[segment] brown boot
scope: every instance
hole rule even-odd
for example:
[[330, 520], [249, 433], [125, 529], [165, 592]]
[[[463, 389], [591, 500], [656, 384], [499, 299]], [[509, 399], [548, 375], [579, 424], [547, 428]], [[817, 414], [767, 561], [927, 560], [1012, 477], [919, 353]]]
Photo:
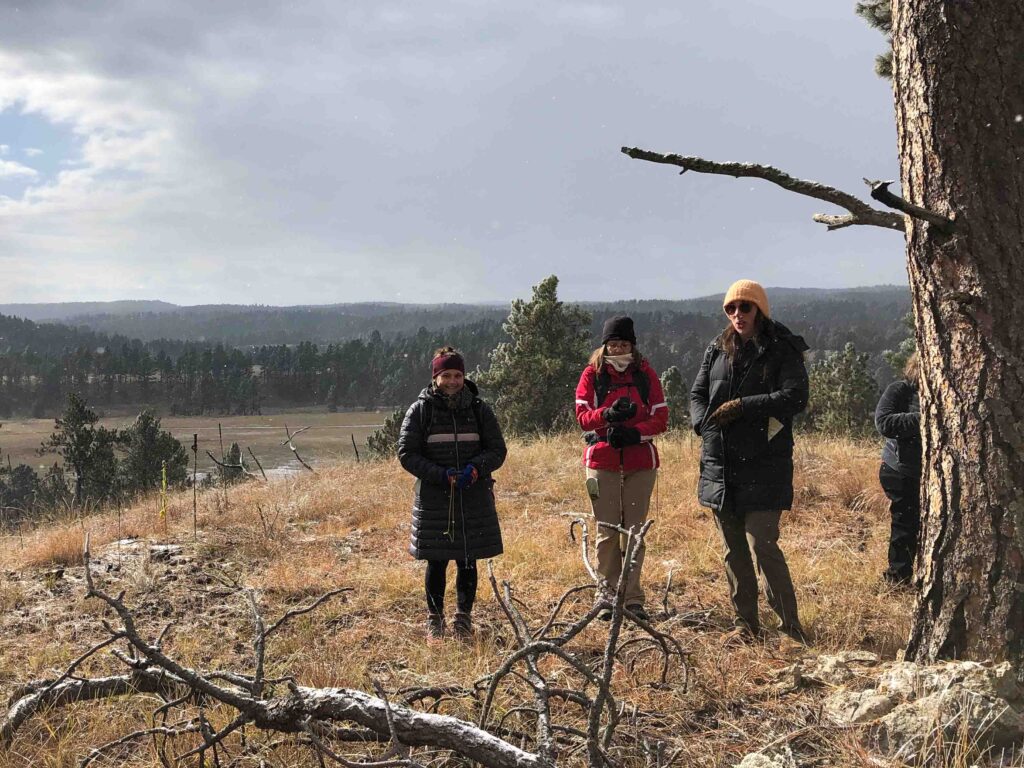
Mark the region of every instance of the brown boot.
[[426, 628], [426, 641], [428, 645], [436, 645], [442, 642], [446, 632], [445, 620], [443, 614], [432, 613], [428, 613]]
[[454, 617], [453, 622], [452, 630], [455, 637], [461, 640], [467, 640], [472, 639], [474, 632], [471, 619], [471, 615], [469, 612], [457, 611]]

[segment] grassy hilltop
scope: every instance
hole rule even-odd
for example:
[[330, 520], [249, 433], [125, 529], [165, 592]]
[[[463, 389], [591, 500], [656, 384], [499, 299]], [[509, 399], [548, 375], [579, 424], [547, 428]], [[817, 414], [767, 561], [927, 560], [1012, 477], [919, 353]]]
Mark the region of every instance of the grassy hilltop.
[[[257, 588], [268, 620], [328, 589], [350, 587], [343, 598], [295, 621], [270, 641], [268, 676], [293, 675], [302, 685], [355, 687], [370, 691], [375, 680], [389, 692], [429, 684], [471, 686], [499, 666], [510, 645], [510, 632], [481, 569], [476, 642], [429, 648], [423, 643], [423, 566], [406, 555], [412, 480], [396, 463], [364, 464], [344, 462], [299, 477], [202, 492], [198, 500], [198, 541], [192, 541], [192, 492], [171, 497], [166, 535], [153, 498], [123, 512], [61, 522], [0, 540], [0, 698], [6, 699], [19, 682], [55, 675], [105, 634], [100, 619], [111, 614], [96, 600], [83, 600], [82, 533], [90, 532], [95, 571], [111, 593], [126, 589], [125, 602], [137, 612], [141, 629], [154, 637], [169, 620], [176, 622], [165, 639], [165, 649], [194, 667], [248, 671], [252, 630], [249, 609], [234, 583]], [[789, 735], [795, 750], [833, 764], [860, 765], [859, 749], [849, 733], [820, 724], [820, 691], [779, 692], [774, 674], [808, 651], [775, 635], [761, 645], [733, 647], [722, 644], [731, 619], [717, 535], [711, 517], [694, 499], [699, 443], [685, 433], [660, 439], [664, 465], [654, 499], [644, 582], [657, 626], [676, 637], [688, 651], [689, 686], [652, 687], [660, 661], [640, 659], [632, 670], [617, 667], [612, 685], [618, 700], [657, 716], [634, 726], [656, 732], [681, 752], [676, 765], [732, 765], [743, 755]], [[893, 659], [908, 632], [910, 597], [881, 584], [888, 530], [887, 506], [877, 483], [877, 445], [804, 436], [797, 439], [795, 509], [784, 517], [782, 542], [792, 568], [805, 626], [815, 635], [814, 650], [866, 649]], [[509, 460], [497, 475], [497, 496], [507, 552], [492, 562], [497, 579], [510, 581], [531, 623], [541, 622], [566, 588], [588, 582], [578, 548], [567, 536], [572, 517], [590, 519], [576, 435], [510, 445]], [[148, 725], [158, 701], [139, 698], [76, 704], [35, 718], [21, 728], [9, 749], [0, 748], [0, 766], [74, 766], [91, 748]], [[229, 743], [236, 765], [317, 765], [308, 747], [248, 731], [248, 754]], [[114, 765], [159, 765], [153, 746], [145, 740], [135, 750], [116, 752]], [[479, 705], [470, 699], [443, 699], [439, 711], [475, 721]], [[592, 626], [572, 646], [577, 653], [599, 654], [603, 646], [602, 627]], [[165, 559], [149, 556], [149, 547], [125, 541], [129, 536], [183, 547]], [[83, 673], [124, 671], [103, 651], [84, 665]], [[214, 707], [206, 711], [215, 729], [226, 724], [230, 716]], [[589, 591], [569, 607], [576, 617], [589, 609]], [[584, 764], [584, 753], [563, 759], [563, 764]], [[415, 753], [425, 765], [439, 754]]]

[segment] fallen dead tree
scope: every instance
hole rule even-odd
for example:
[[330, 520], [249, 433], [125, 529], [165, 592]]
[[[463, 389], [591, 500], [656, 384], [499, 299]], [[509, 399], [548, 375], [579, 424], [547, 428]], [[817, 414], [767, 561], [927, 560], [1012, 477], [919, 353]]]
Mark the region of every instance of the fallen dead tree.
[[[618, 763], [613, 751], [626, 749], [658, 768], [671, 764], [675, 756], [665, 754], [665, 744], [654, 737], [639, 744], [636, 732], [618, 743], [617, 730], [624, 708], [612, 692], [612, 673], [617, 664], [631, 668], [638, 658], [654, 652], [662, 657], [656, 686], [687, 686], [686, 652], [677, 640], [624, 609], [625, 586], [651, 522], [634, 531], [619, 530], [627, 542], [622, 575], [613, 596], [599, 600], [581, 618], [563, 620], [574, 595], [597, 588], [599, 579], [589, 560], [589, 529], [582, 520], [575, 520], [569, 530], [581, 529], [581, 557], [594, 583], [568, 589], [540, 625], [532, 628], [511, 585], [489, 573], [491, 587], [511, 630], [514, 645], [498, 668], [478, 681], [473, 691], [428, 687], [398, 690], [393, 701], [378, 683], [373, 694], [354, 689], [306, 687], [292, 677], [266, 678], [267, 642], [293, 618], [312, 612], [347, 589], [330, 591], [306, 605], [289, 610], [268, 627], [254, 592], [243, 590], [252, 615], [252, 671], [199, 670], [183, 664], [163, 648], [174, 623], [167, 624], [154, 640], [144, 637], [122, 591], [114, 596], [96, 582], [86, 539], [84, 562], [87, 597], [102, 601], [115, 613], [120, 626], [102, 620], [109, 637], [86, 651], [53, 680], [35, 681], [17, 688], [0, 723], [0, 749], [11, 746], [20, 728], [34, 716], [75, 702], [128, 696], [157, 695], [163, 703], [152, 713], [152, 724], [90, 749], [79, 764], [85, 766], [151, 739], [161, 763], [168, 766], [194, 756], [202, 766], [208, 753], [217, 766], [231, 753], [240, 754], [246, 727], [287, 737], [260, 747], [270, 750], [284, 743], [297, 743], [312, 749], [319, 763], [386, 768], [419, 765], [416, 749], [444, 750], [491, 768], [545, 768], [579, 755], [592, 768], [607, 768]], [[600, 659], [582, 658], [570, 645], [607, 608], [612, 614]], [[473, 696], [480, 705], [476, 723], [432, 711], [444, 697]], [[124, 674], [89, 678], [77, 674], [84, 662], [106, 648], [125, 670]], [[226, 724], [215, 730], [207, 716], [215, 706]], [[570, 704], [579, 714], [567, 719], [562, 704]], [[640, 631], [623, 642], [623, 629], [629, 626]], [[375, 744], [382, 745], [373, 757], [364, 752]], [[498, 696], [503, 700], [500, 717], [496, 716]], [[427, 711], [416, 706], [433, 700]]]

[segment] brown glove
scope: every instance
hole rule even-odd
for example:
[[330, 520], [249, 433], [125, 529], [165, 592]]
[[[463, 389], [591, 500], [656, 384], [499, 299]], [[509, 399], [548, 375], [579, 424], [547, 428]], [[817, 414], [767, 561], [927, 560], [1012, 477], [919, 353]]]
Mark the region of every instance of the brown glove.
[[742, 414], [742, 403], [740, 399], [733, 399], [724, 403], [716, 409], [709, 418], [710, 422], [721, 427], [725, 426], [740, 418]]

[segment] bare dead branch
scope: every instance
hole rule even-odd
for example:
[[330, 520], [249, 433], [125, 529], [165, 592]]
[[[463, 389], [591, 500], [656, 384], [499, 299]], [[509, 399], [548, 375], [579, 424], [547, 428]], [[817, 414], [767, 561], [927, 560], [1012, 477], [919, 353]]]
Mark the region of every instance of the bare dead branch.
[[299, 434], [311, 428], [310, 426], [304, 427], [295, 432], [291, 432], [286, 423], [284, 426], [286, 431], [287, 439], [281, 443], [282, 447], [286, 445], [292, 452], [297, 461], [305, 468], [313, 473], [313, 468], [304, 461], [298, 453], [293, 443], [293, 438]]
[[[268, 627], [261, 614], [256, 594], [246, 591], [253, 622], [254, 675], [190, 668], [171, 658], [161, 647], [166, 628], [154, 643], [142, 638], [122, 592], [113, 597], [101, 588], [92, 569], [88, 537], [83, 555], [87, 596], [101, 600], [117, 614], [121, 627], [107, 627], [112, 635], [105, 648], [118, 639], [126, 640], [130, 655], [112, 647], [109, 652], [131, 670], [109, 682], [71, 678], [21, 687], [26, 699], [17, 701], [0, 724], [0, 734], [8, 743], [20, 724], [43, 707], [85, 699], [155, 690], [166, 702], [153, 713], [166, 721], [123, 738], [125, 744], [147, 734], [153, 737], [160, 762], [172, 765], [166, 744], [178, 734], [166, 720], [167, 713], [179, 706], [200, 706], [198, 720], [190, 721], [203, 739], [183, 756], [202, 756], [212, 750], [214, 765], [223, 761], [227, 738], [249, 724], [262, 731], [301, 735], [300, 741], [314, 749], [317, 759], [366, 768], [415, 768], [412, 749], [450, 750], [464, 759], [492, 768], [554, 768], [557, 749], [569, 749], [556, 757], [560, 761], [577, 750], [585, 750], [592, 768], [610, 768], [615, 730], [623, 716], [611, 690], [612, 668], [623, 657], [630, 670], [637, 659], [657, 650], [663, 657], [661, 680], [667, 679], [670, 656], [685, 657], [680, 644], [623, 607], [626, 581], [651, 523], [627, 533], [626, 562], [613, 599], [600, 598], [584, 615], [555, 636], [547, 636], [572, 596], [595, 586], [572, 587], [562, 596], [538, 634], [531, 633], [528, 606], [516, 597], [508, 581], [499, 586], [492, 567], [489, 571], [491, 586], [517, 641], [497, 671], [479, 681], [487, 683], [478, 724], [410, 707], [419, 700], [434, 698], [434, 707], [447, 696], [472, 696], [472, 691], [439, 686], [399, 691], [400, 703], [392, 703], [378, 683], [376, 696], [352, 689], [303, 687], [290, 677], [265, 680], [268, 639], [291, 619], [314, 610], [347, 588], [335, 590], [287, 612]], [[522, 680], [532, 693], [532, 706], [512, 702], [512, 710], [534, 715], [534, 736], [516, 734], [503, 738], [506, 714], [496, 732], [486, 727], [503, 681]], [[600, 666], [573, 652], [565, 646], [610, 606], [613, 616]], [[551, 698], [579, 705], [587, 721], [586, 729], [553, 722]], [[383, 756], [355, 759], [337, 754], [331, 743], [391, 743]], [[216, 733], [204, 716], [202, 708], [215, 702], [236, 710], [229, 724]], [[619, 634], [626, 623], [644, 632], [644, 639], [619, 644]], [[286, 694], [275, 696], [269, 684], [287, 682]], [[533, 753], [506, 738], [536, 745]], [[557, 674], [560, 683], [553, 687], [545, 677]], [[81, 661], [97, 652], [98, 646], [82, 656]], [[578, 689], [564, 680], [580, 680]]]
[[594, 568], [589, 558], [589, 530], [586, 522], [581, 518], [576, 518], [570, 525], [570, 538], [575, 542], [574, 530], [577, 525], [581, 528], [581, 551], [583, 563], [592, 581], [596, 583], [600, 581], [600, 577]]
[[84, 653], [72, 662], [61, 675], [40, 691], [39, 695], [45, 697], [48, 693], [73, 675], [75, 671], [82, 663], [100, 650], [124, 638], [123, 633], [114, 633], [107, 639], [99, 643]]
[[314, 610], [324, 603], [340, 594], [352, 591], [352, 588], [339, 588], [323, 594], [309, 604], [288, 611], [266, 630], [264, 637], [266, 638], [290, 620], [296, 617], [310, 612]]
[[543, 638], [552, 627], [556, 619], [569, 597], [579, 592], [596, 589], [596, 585], [591, 584], [587, 585], [583, 585], [571, 588], [562, 595], [552, 611], [548, 620], [541, 629], [534, 634], [534, 638]]
[[162, 692], [174, 695], [182, 690], [182, 681], [153, 670], [140, 670], [124, 675], [85, 679], [70, 678], [53, 687], [46, 685], [44, 694], [42, 689], [25, 695], [13, 702], [0, 722], [0, 746], [9, 744], [17, 730], [30, 718], [44, 709], [57, 708], [76, 702], [109, 698], [138, 693], [151, 693]]
[[217, 459], [209, 450], [206, 450], [208, 457], [218, 466], [224, 469], [228, 469], [238, 471], [242, 473], [246, 476], [255, 478], [255, 474], [248, 470], [241, 463], [237, 464], [230, 464]]
[[900, 211], [911, 217], [923, 220], [933, 225], [946, 234], [952, 234], [954, 230], [954, 220], [911, 203], [902, 198], [889, 190], [889, 186], [893, 181], [870, 180], [865, 178], [864, 182], [871, 188], [870, 196], [874, 199], [889, 207]]
[[161, 726], [138, 730], [94, 748], [80, 761], [79, 768], [85, 768], [93, 762], [115, 748], [147, 736], [160, 735], [172, 737], [199, 731], [199, 724], [191, 723], [178, 727]]
[[208, 749], [215, 748], [219, 744], [229, 735], [239, 728], [249, 722], [248, 717], [244, 714], [239, 716], [221, 730], [214, 734], [203, 733], [205, 743], [177, 757], [180, 762], [190, 756], [201, 753]]
[[669, 607], [668, 603], [669, 597], [673, 583], [674, 569], [670, 569], [666, 579], [666, 585], [663, 595], [662, 604], [664, 613], [667, 617], [669, 614]]
[[876, 209], [853, 195], [827, 185], [812, 181], [798, 179], [772, 166], [748, 163], [726, 162], [717, 162], [698, 157], [659, 153], [634, 147], [622, 147], [620, 152], [634, 159], [682, 167], [681, 173], [691, 170], [696, 172], [762, 179], [775, 184], [786, 190], [836, 205], [850, 212], [846, 215], [814, 214], [813, 221], [826, 224], [829, 231], [855, 225], [869, 225], [883, 227], [890, 230], [905, 231], [904, 216]]
[[426, 698], [438, 699], [446, 697], [451, 698], [464, 698], [474, 696], [473, 692], [459, 686], [433, 686], [431, 687], [416, 687], [404, 688], [396, 691], [401, 697], [404, 705], [409, 706]]
[[248, 451], [259, 469], [262, 476], [265, 481], [268, 481], [266, 474], [260, 462], [252, 450], [251, 447], [247, 446]]

